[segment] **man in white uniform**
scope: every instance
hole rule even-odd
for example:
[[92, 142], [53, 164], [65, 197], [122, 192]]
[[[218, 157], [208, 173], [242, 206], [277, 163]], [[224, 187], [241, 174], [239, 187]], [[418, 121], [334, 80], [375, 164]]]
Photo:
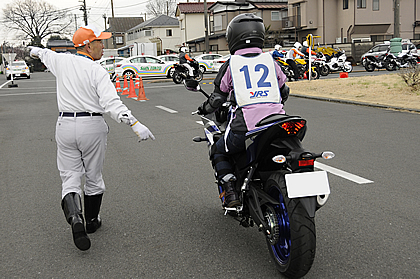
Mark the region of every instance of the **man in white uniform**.
[[[31, 56], [40, 58], [56, 78], [57, 90], [57, 99], [59, 114], [56, 126], [57, 158], [57, 163], [62, 181], [62, 207], [67, 222], [71, 225], [74, 243], [81, 250], [88, 250], [91, 244], [87, 233], [94, 233], [101, 225], [99, 213], [105, 186], [102, 176], [102, 172], [105, 155], [108, 127], [102, 115], [106, 112], [114, 121], [127, 123], [141, 140], [154, 139], [153, 134], [132, 115], [130, 110], [122, 103], [112, 83], [106, 70], [100, 65], [94, 62], [102, 57], [104, 45], [101, 40], [111, 38], [111, 33], [98, 31], [95, 27], [89, 26], [80, 27], [74, 34], [73, 42], [77, 50], [77, 54], [60, 54], [50, 50], [35, 47], [31, 47]], [[86, 229], [82, 212], [81, 195], [82, 195], [81, 180], [85, 175], [84, 198]]]

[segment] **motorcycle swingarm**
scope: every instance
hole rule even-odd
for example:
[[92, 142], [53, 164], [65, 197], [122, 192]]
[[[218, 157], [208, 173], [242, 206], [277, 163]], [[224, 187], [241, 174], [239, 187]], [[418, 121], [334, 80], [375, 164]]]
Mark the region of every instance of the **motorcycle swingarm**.
[[268, 226], [264, 218], [261, 206], [265, 204], [269, 203], [273, 205], [279, 205], [279, 202], [261, 190], [250, 186], [247, 196], [246, 200], [249, 210], [250, 216], [258, 226], [261, 230], [262, 228], [264, 232], [268, 232], [269, 230]]

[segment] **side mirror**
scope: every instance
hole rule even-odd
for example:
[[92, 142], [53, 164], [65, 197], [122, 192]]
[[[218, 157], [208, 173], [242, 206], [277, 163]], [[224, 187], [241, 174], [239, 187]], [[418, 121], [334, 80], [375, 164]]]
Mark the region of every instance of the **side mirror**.
[[184, 85], [187, 90], [192, 91], [196, 91], [194, 92], [201, 91], [201, 89], [200, 85], [198, 81], [193, 79], [187, 79], [189, 80], [184, 80]]

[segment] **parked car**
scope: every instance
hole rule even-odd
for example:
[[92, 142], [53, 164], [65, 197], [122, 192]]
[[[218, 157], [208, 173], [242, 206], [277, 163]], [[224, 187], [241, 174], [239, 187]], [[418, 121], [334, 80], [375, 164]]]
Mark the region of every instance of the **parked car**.
[[101, 66], [107, 70], [109, 74], [111, 79], [114, 80], [115, 78], [115, 70], [114, 68], [116, 64], [124, 59], [123, 57], [106, 57], [108, 58], [103, 58], [97, 61]]
[[118, 76], [131, 76], [135, 75], [142, 76], [156, 76], [171, 77], [172, 72], [173, 70], [172, 66], [175, 62], [165, 62], [157, 57], [149, 55], [139, 55], [124, 59], [117, 63], [116, 64], [116, 69], [115, 71]]
[[179, 58], [178, 55], [171, 54], [167, 55], [162, 55], [157, 57], [159, 58], [165, 62], [173, 62], [177, 63], [179, 62]]
[[24, 77], [25, 77], [28, 79], [30, 79], [30, 70], [25, 61], [14, 61], [10, 63], [9, 64], [5, 70], [7, 80], [10, 80], [13, 74], [13, 78]]
[[[369, 56], [373, 56], [377, 58], [382, 54], [386, 53], [390, 47], [390, 43], [385, 43], [383, 44], [379, 44], [374, 46], [367, 52], [361, 56], [361, 60], [363, 67], [365, 64], [365, 57], [369, 55]], [[402, 42], [402, 53], [406, 53], [410, 52], [413, 54], [417, 54], [417, 49], [415, 45], [413, 43], [409, 42]]]
[[228, 55], [226, 55], [220, 58], [214, 60], [213, 68], [213, 72], [214, 71], [218, 72], [221, 66], [230, 58], [230, 54]]
[[222, 55], [218, 54], [200, 54], [202, 55], [195, 56], [194, 59], [198, 61], [196, 62], [199, 62], [200, 70], [204, 73], [207, 71], [213, 72], [214, 71], [218, 71], [218, 69], [216, 70], [214, 70], [214, 62], [215, 60], [223, 57]]

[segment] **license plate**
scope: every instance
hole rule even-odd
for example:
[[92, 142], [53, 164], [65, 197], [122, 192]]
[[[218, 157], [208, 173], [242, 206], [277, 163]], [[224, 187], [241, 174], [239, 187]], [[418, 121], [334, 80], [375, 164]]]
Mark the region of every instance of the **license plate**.
[[330, 194], [330, 190], [327, 173], [326, 171], [317, 171], [315, 172], [298, 173], [288, 174], [285, 175], [286, 185], [288, 193], [288, 198], [293, 198], [313, 196]]
[[15, 76], [20, 76], [20, 74], [15, 74]]

